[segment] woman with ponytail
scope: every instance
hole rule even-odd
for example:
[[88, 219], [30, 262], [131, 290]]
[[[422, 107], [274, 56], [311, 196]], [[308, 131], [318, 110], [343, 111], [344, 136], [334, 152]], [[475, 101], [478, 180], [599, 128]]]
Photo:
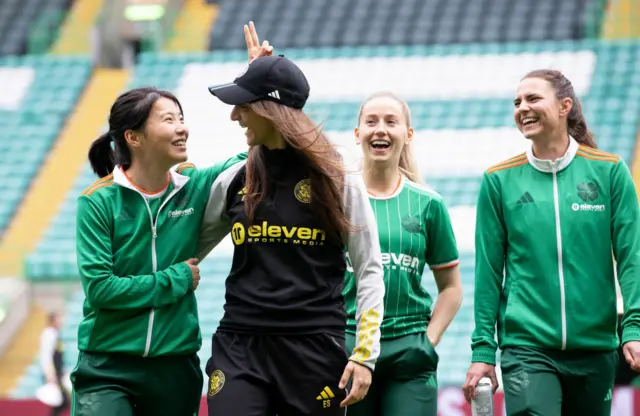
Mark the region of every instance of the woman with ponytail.
[[532, 144], [526, 152], [490, 167], [484, 174], [477, 204], [475, 293], [474, 308], [475, 330], [471, 338], [472, 360], [463, 389], [468, 400], [474, 399], [477, 382], [484, 377], [491, 378], [494, 390], [498, 387], [495, 372], [497, 348], [501, 349], [501, 366], [507, 413], [513, 415], [573, 416], [578, 415], [608, 416], [611, 412], [612, 392], [617, 365], [617, 308], [615, 259], [625, 309], [622, 324], [622, 340], [624, 356], [634, 370], [640, 370], [640, 225], [637, 193], [627, 165], [619, 156], [598, 150], [583, 115], [581, 106], [570, 81], [560, 71], [543, 69], [530, 72], [521, 80], [514, 101], [515, 125]]
[[89, 160], [94, 171], [100, 178], [79, 195], [76, 227], [77, 261], [85, 297], [83, 316], [78, 332], [79, 360], [72, 374], [73, 388], [72, 416], [191, 415], [198, 413], [203, 381], [198, 355], [201, 340], [195, 291], [200, 280], [197, 255], [198, 234], [213, 182], [224, 169], [243, 159], [242, 155], [208, 169], [198, 170], [187, 162], [186, 145], [189, 135], [180, 103], [172, 93], [152, 88], [137, 88], [122, 94], [113, 104], [109, 117], [109, 131], [94, 141], [89, 152]]
[[[458, 251], [448, 211], [441, 196], [423, 186], [413, 160], [411, 145], [414, 132], [411, 126], [410, 109], [405, 101], [390, 92], [379, 92], [367, 98], [361, 106], [355, 135], [363, 153], [363, 178], [376, 219], [383, 259], [385, 288], [385, 313], [381, 328], [380, 355], [369, 393], [365, 399], [349, 407], [348, 416], [411, 416], [416, 415], [437, 416], [437, 371], [438, 357], [435, 348], [461, 305], [462, 291], [458, 263]], [[347, 269], [344, 293], [347, 306], [347, 346], [356, 345], [356, 289], [353, 269]], [[423, 271], [426, 265], [432, 270], [438, 287], [438, 298], [431, 313], [433, 299], [421, 284]]]

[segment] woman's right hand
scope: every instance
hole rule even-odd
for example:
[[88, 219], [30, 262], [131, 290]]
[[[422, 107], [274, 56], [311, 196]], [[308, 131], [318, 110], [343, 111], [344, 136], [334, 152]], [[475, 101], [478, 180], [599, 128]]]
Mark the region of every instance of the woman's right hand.
[[495, 365], [488, 364], [480, 362], [475, 362], [471, 364], [467, 374], [466, 380], [462, 388], [466, 400], [469, 404], [473, 398], [474, 400], [476, 395], [475, 389], [478, 383], [483, 377], [488, 377], [491, 381], [494, 395], [498, 387], [498, 383], [495, 370]]
[[192, 279], [192, 289], [195, 291], [199, 284], [200, 278], [200, 274], [198, 264], [198, 259], [196, 258], [192, 258], [184, 262], [187, 264], [191, 271]]
[[247, 47], [248, 57], [248, 62], [251, 63], [255, 59], [265, 56], [271, 56], [273, 53], [273, 47], [269, 45], [268, 41], [264, 40], [261, 46], [260, 44], [258, 35], [254, 24], [251, 20], [248, 25], [244, 25], [244, 29], [245, 39]]

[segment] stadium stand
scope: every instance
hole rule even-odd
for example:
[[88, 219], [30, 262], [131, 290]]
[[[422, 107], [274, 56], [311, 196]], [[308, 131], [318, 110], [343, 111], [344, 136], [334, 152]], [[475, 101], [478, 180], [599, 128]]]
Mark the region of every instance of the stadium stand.
[[441, 44], [545, 41], [549, 40], [558, 41], [590, 37], [597, 33], [603, 14], [598, 12], [606, 2], [601, 0], [541, 0], [534, 2], [516, 2], [509, 0], [476, 0], [472, 2], [461, 0], [345, 0], [341, 1], [319, 0], [308, 2], [301, 0], [272, 0], [268, 2], [257, 0], [222, 0], [214, 2], [220, 6], [220, 13], [211, 30], [210, 50], [244, 48], [241, 26], [253, 18], [264, 37], [280, 47], [319, 47]]
[[0, 163], [3, 180], [0, 187], [3, 197], [0, 207], [0, 230], [4, 231], [9, 221], [54, 142], [58, 133], [90, 74], [90, 61], [86, 58], [54, 57], [48, 56], [38, 57], [29, 56], [25, 57], [0, 57], [0, 79], [11, 79], [11, 83], [3, 84], [0, 100], [0, 128], [5, 132], [0, 145]]
[[208, 46], [208, 35], [211, 22], [215, 21], [219, 10], [218, 6], [214, 4], [210, 6], [201, 0], [186, 0], [185, 5], [177, 20], [173, 33], [169, 40], [163, 48], [165, 52], [202, 52], [207, 50]]
[[[6, 235], [0, 247], [0, 260], [4, 259], [4, 251], [7, 246], [25, 252], [32, 251], [42, 236], [43, 230], [47, 228], [63, 200], [65, 195], [71, 188], [80, 169], [86, 161], [86, 150], [101, 131], [105, 123], [103, 114], [109, 111], [111, 104], [108, 98], [114, 100], [127, 83], [128, 73], [122, 70], [96, 69], [84, 90], [60, 134], [55, 147], [40, 168], [38, 175]], [[64, 247], [72, 252], [74, 248]], [[25, 234], [25, 230], [31, 231]]]
[[[444, 196], [450, 208], [462, 255], [462, 273], [465, 299], [461, 310], [438, 348], [441, 357], [439, 373], [440, 384], [458, 386], [464, 379], [470, 356], [468, 337], [472, 330], [473, 306], [473, 248], [474, 208], [481, 172], [488, 166], [522, 151], [527, 144], [513, 127], [511, 99], [519, 78], [531, 68], [555, 67], [565, 71], [582, 99], [587, 117], [602, 149], [619, 154], [631, 164], [640, 107], [640, 75], [634, 71], [634, 61], [640, 57], [640, 44], [636, 42], [566, 41], [520, 44], [437, 47], [375, 47], [278, 50], [298, 62], [310, 79], [313, 94], [307, 110], [318, 122], [326, 121], [325, 128], [350, 159], [358, 154], [352, 136], [360, 100], [369, 93], [381, 89], [391, 89], [410, 100], [416, 132], [414, 143], [420, 169], [427, 182]], [[151, 84], [174, 90], [183, 102], [186, 119], [192, 131], [189, 146], [192, 162], [204, 166], [244, 150], [243, 132], [229, 119], [230, 108], [212, 99], [206, 88], [207, 84], [225, 81], [239, 73], [245, 64], [245, 51], [221, 51], [208, 54], [146, 54], [141, 57], [130, 86]], [[33, 280], [78, 279], [74, 251], [75, 204], [78, 193], [96, 178], [86, 166], [36, 251], [27, 260], [27, 274]], [[209, 339], [222, 313], [224, 279], [230, 265], [230, 245], [226, 242], [202, 263], [203, 278], [198, 293], [203, 339], [201, 355], [204, 364], [209, 353]], [[75, 362], [76, 329], [81, 315], [82, 293], [78, 292], [67, 307], [64, 335], [69, 369]], [[13, 393], [15, 397], [29, 396], [38, 382], [39, 370], [33, 365]], [[431, 292], [436, 293], [431, 274], [426, 272], [423, 282]]]
[[636, 39], [640, 38], [640, 27], [637, 23], [640, 16], [640, 3], [634, 0], [619, 0], [612, 2], [608, 2], [606, 11], [602, 23], [602, 37], [606, 39]]
[[102, 0], [74, 0], [72, 8], [66, 16], [66, 20], [57, 37], [51, 52], [58, 55], [81, 54], [89, 54], [91, 50], [90, 44], [92, 39], [91, 30], [100, 12], [103, 2]]
[[[0, 55], [19, 55], [27, 52], [28, 43], [31, 32], [37, 28], [46, 33], [51, 33], [55, 32], [61, 23], [64, 17], [64, 13], [70, 2], [69, 0], [0, 0], [0, 40]], [[46, 51], [47, 44], [45, 44], [44, 49]]]

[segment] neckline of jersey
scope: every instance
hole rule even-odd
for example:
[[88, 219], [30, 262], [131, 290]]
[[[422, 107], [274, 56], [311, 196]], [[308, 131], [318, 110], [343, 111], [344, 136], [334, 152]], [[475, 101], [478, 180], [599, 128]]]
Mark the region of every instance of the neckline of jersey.
[[569, 136], [569, 145], [565, 154], [554, 161], [550, 160], [536, 158], [533, 154], [533, 148], [531, 144], [526, 152], [526, 156], [531, 166], [536, 170], [547, 173], [558, 172], [563, 170], [568, 167], [573, 160], [579, 147], [579, 145], [575, 139], [571, 136]]
[[376, 195], [367, 190], [368, 194], [371, 199], [380, 200], [386, 200], [391, 199], [397, 196], [401, 191], [403, 187], [405, 180], [405, 179], [404, 175], [400, 174], [400, 177], [396, 186], [394, 190], [391, 194], [387, 195]]

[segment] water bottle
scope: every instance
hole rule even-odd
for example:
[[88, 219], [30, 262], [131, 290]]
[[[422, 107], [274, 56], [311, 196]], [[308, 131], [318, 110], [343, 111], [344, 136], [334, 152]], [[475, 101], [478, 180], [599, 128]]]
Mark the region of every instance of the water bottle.
[[492, 388], [491, 379], [484, 377], [478, 383], [475, 390], [476, 392], [476, 396], [474, 400], [472, 400], [472, 416], [494, 416], [494, 409]]

